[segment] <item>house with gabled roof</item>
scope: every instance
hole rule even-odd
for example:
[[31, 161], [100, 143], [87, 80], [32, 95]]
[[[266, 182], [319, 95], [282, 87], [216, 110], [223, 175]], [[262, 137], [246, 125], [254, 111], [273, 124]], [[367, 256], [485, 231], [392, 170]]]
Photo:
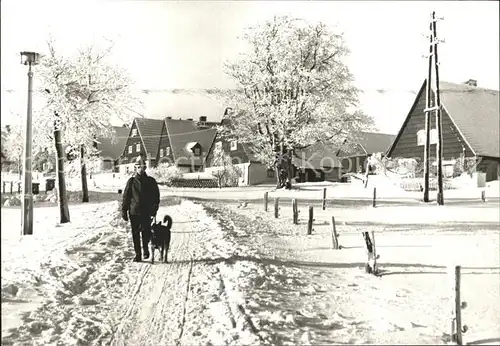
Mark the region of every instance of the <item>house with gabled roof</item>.
[[119, 160], [123, 153], [129, 134], [129, 127], [124, 125], [125, 126], [113, 126], [112, 131], [113, 133], [109, 136], [99, 136], [94, 142], [94, 147], [98, 152], [98, 156], [101, 161], [100, 169], [104, 171], [110, 170], [116, 173], [119, 169]]
[[242, 143], [235, 139], [231, 140], [223, 139], [218, 134], [215, 139], [213, 147], [208, 156], [206, 165], [207, 169], [207, 172], [211, 172], [214, 167], [212, 163], [214, 149], [217, 147], [223, 150], [231, 159], [233, 164], [240, 168], [241, 174], [239, 181], [239, 185], [254, 185], [276, 181], [274, 170], [270, 169], [264, 164], [259, 161], [248, 144]]
[[301, 150], [296, 150], [294, 155], [292, 158], [292, 172], [298, 182], [331, 181], [339, 181], [341, 177], [341, 170], [342, 166], [340, 161], [336, 154], [339, 149], [330, 143], [317, 143]]
[[340, 159], [342, 164], [342, 169], [344, 173], [353, 173], [364, 172], [366, 168], [366, 161], [372, 154], [381, 153], [385, 154], [393, 142], [396, 136], [391, 134], [379, 133], [366, 131], [362, 131], [354, 137], [345, 140], [343, 144], [338, 150], [336, 154]]
[[[330, 180], [328, 181], [336, 181], [340, 179], [340, 164], [335, 154], [337, 149], [327, 144], [317, 144], [296, 152], [292, 160], [292, 176], [296, 177], [297, 181], [305, 182]], [[231, 157], [233, 163], [241, 169], [242, 173], [239, 183], [241, 185], [254, 185], [266, 183], [276, 183], [276, 174], [275, 169], [260, 161], [257, 156], [253, 151], [250, 144], [241, 142], [235, 139], [227, 140], [218, 136], [215, 141], [214, 148], [219, 147]], [[210, 171], [212, 166], [213, 152], [210, 153], [207, 163], [207, 170]], [[220, 124], [231, 127], [229, 119], [224, 119]]]
[[197, 172], [203, 170], [208, 156], [211, 150], [217, 132], [216, 128], [208, 127], [200, 129], [197, 122], [188, 120], [165, 118], [164, 122], [165, 126], [159, 144], [159, 154], [156, 161], [160, 162], [165, 161], [173, 163], [182, 170], [186, 172]]
[[126, 173], [132, 172], [135, 160], [138, 156], [142, 156], [146, 158], [148, 167], [155, 167], [164, 162], [174, 164], [182, 170], [186, 172], [194, 172], [202, 170], [213, 143], [216, 133], [216, 129], [208, 126], [201, 130], [197, 122], [190, 120], [174, 119], [170, 118], [162, 119], [135, 118], [132, 123], [125, 146], [120, 159], [120, 172]]
[[163, 120], [159, 119], [135, 118], [131, 124], [126, 142], [120, 160], [119, 169], [121, 173], [133, 172], [134, 160], [141, 155], [147, 159], [147, 163], [149, 167], [156, 167], [156, 158], [157, 158], [160, 140], [165, 125]]
[[[500, 126], [499, 91], [477, 87], [477, 81], [470, 80], [462, 84], [440, 81], [440, 95], [442, 107], [443, 162], [447, 161], [452, 163], [459, 158], [475, 158], [480, 161], [475, 169], [486, 174], [486, 181], [499, 179], [500, 169]], [[425, 141], [425, 121], [424, 110], [426, 106], [426, 81], [424, 81], [408, 114], [387, 155], [391, 157], [412, 158], [423, 160], [423, 156]], [[431, 115], [431, 137], [430, 154], [431, 160], [435, 160], [436, 152], [437, 134], [435, 116]], [[432, 100], [434, 100], [435, 91], [433, 86], [432, 91]]]
[[[241, 174], [239, 181], [239, 185], [255, 185], [265, 183], [276, 183], [275, 171], [267, 166], [267, 164], [262, 163], [253, 152], [249, 144], [240, 142], [236, 139], [229, 140], [217, 134], [213, 147], [208, 156], [206, 165], [208, 173], [214, 169], [213, 163], [213, 153], [215, 148], [217, 147], [223, 150], [231, 159], [233, 164], [240, 168]], [[220, 123], [220, 124], [231, 128], [231, 123], [229, 119], [223, 118]], [[230, 108], [226, 108], [226, 113], [232, 109]]]

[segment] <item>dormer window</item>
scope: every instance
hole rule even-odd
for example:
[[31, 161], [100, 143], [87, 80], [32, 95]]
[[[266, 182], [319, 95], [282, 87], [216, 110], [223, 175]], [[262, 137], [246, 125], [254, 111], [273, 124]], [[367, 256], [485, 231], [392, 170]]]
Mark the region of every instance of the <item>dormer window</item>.
[[190, 142], [186, 144], [185, 149], [190, 153], [195, 155], [196, 156], [200, 156], [201, 154], [201, 145], [197, 142]]
[[170, 147], [166, 147], [166, 156], [169, 156], [170, 154]]
[[163, 149], [160, 149], [159, 154], [160, 157], [163, 157], [164, 156], [164, 152]]
[[230, 150], [233, 151], [237, 150], [237, 142], [236, 140], [232, 140], [230, 143]]
[[137, 136], [137, 129], [132, 129], [131, 136], [133, 137]]

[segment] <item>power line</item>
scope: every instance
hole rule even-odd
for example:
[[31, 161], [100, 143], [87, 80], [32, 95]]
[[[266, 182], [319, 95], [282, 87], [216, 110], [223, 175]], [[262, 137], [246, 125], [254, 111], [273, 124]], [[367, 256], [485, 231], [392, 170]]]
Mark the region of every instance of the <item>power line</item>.
[[[204, 89], [194, 89], [183, 91], [179, 91], [179, 89], [139, 89], [143, 94], [148, 95], [154, 93], [167, 93], [175, 95], [216, 95], [215, 88], [208, 91]], [[417, 94], [420, 89], [404, 89], [382, 88], [358, 88], [356, 89], [362, 92], [375, 92], [379, 94], [396, 93], [406, 93]], [[473, 92], [476, 91], [489, 92], [494, 93], [499, 91], [493, 89], [487, 88], [475, 87], [473, 88], [440, 88], [440, 92], [455, 93]], [[4, 92], [9, 93], [14, 93], [25, 92], [25, 90], [5, 89]], [[455, 84], [460, 85], [462, 84], [454, 83]], [[41, 92], [43, 90], [37, 90]]]
[[[180, 133], [168, 135], [170, 136], [167, 137], [184, 136], [190, 134], [198, 134], [202, 132], [207, 132], [211, 130], [215, 130], [215, 128], [209, 128], [207, 129], [202, 129], [194, 131]], [[159, 135], [138, 136], [142, 139], [156, 139], [164, 137], [161, 134]], [[128, 136], [113, 136], [112, 138], [121, 139], [127, 139], [130, 137]], [[112, 137], [106, 137], [106, 138], [110, 138]], [[99, 139], [103, 139], [102, 137]]]

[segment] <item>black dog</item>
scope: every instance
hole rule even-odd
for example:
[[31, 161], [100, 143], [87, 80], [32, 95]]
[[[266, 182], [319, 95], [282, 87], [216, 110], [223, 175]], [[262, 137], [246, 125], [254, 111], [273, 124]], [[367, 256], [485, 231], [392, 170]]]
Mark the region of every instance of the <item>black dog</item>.
[[154, 253], [155, 249], [160, 249], [160, 260], [164, 260], [165, 263], [167, 263], [167, 257], [170, 244], [171, 236], [171, 229], [173, 221], [169, 215], [165, 215], [163, 220], [164, 226], [161, 221], [156, 224], [156, 218], [153, 219], [153, 223], [151, 229], [151, 245], [150, 243], [151, 251], [151, 263], [154, 263]]

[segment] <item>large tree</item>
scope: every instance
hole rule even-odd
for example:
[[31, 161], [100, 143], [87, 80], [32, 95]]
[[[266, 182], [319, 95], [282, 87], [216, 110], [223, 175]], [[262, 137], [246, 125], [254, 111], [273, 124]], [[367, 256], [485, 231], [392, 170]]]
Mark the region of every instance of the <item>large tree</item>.
[[140, 112], [142, 105], [138, 97], [133, 94], [132, 82], [125, 70], [118, 67], [109, 60], [112, 49], [112, 43], [106, 49], [100, 49], [96, 43], [82, 48], [75, 55], [65, 56], [57, 51], [53, 39], [47, 43], [48, 52], [42, 59], [37, 74], [45, 101], [43, 109], [34, 120], [34, 125], [46, 130], [38, 134], [35, 142], [38, 146], [54, 148], [57, 158], [57, 170], [61, 216], [61, 222], [69, 222], [69, 213], [65, 193], [64, 159], [66, 148], [71, 148], [76, 153], [80, 155], [81, 163], [82, 196], [83, 202], [88, 202], [88, 192], [86, 176], [85, 156], [93, 151], [95, 138], [99, 136], [108, 136], [113, 137], [112, 125], [113, 121], [126, 122], [130, 121], [133, 113]]
[[18, 116], [11, 124], [5, 127], [5, 130], [2, 130], [2, 152], [7, 160], [11, 162], [17, 169], [17, 173], [21, 174], [21, 170], [23, 159], [23, 141], [19, 139], [23, 138], [23, 128], [20, 121], [20, 119]]
[[319, 143], [340, 146], [345, 138], [373, 125], [372, 119], [358, 110], [358, 91], [353, 84], [354, 79], [343, 59], [347, 56], [348, 50], [341, 34], [334, 33], [323, 23], [310, 24], [303, 20], [286, 17], [276, 17], [260, 25], [247, 29], [244, 37], [250, 48], [237, 59], [225, 64], [225, 72], [237, 82], [238, 89], [223, 94], [223, 100], [234, 107], [233, 112], [227, 112], [225, 117], [230, 119], [231, 128], [228, 132], [240, 141], [249, 144], [256, 155], [261, 161], [275, 166], [277, 179], [283, 171], [286, 171], [288, 187], [291, 187], [291, 158], [297, 151]]

